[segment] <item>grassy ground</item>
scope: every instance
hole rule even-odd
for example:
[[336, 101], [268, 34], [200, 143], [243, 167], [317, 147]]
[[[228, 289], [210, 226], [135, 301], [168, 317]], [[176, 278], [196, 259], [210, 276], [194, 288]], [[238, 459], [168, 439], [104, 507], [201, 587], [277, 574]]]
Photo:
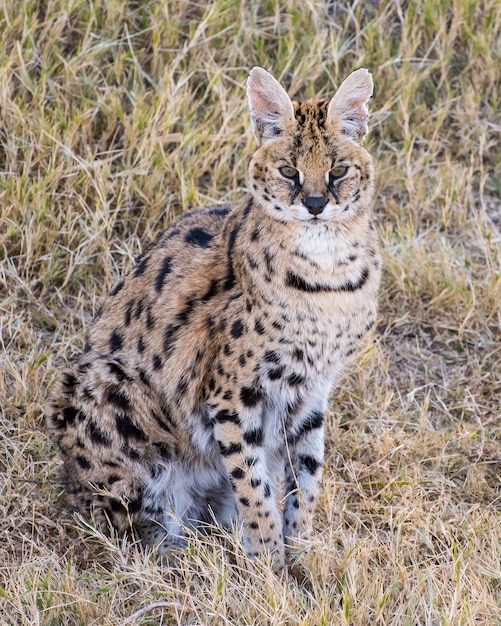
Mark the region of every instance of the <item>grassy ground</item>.
[[[25, 625], [296, 625], [501, 625], [501, 277], [501, 5], [498, 0], [348, 2], [277, 0], [239, 0], [128, 2], [121, 0], [4, 0], [0, 16], [0, 624]], [[66, 514], [58, 478], [58, 458], [41, 428], [42, 407], [60, 366], [82, 348], [84, 331], [99, 301], [155, 233], [191, 207], [237, 199], [245, 190], [246, 162], [253, 149], [244, 89], [247, 71], [256, 64], [271, 70], [297, 97], [331, 92], [348, 72], [362, 65], [372, 70], [376, 87], [372, 107], [370, 147], [376, 161], [378, 222], [386, 266], [377, 335], [335, 394], [328, 426], [326, 475], [310, 548], [300, 559], [304, 578], [277, 579], [266, 567], [252, 570], [230, 538], [202, 542], [194, 537], [187, 557], [176, 566], [166, 566], [131, 542], [108, 541]], [[231, 563], [224, 546], [238, 552]]]

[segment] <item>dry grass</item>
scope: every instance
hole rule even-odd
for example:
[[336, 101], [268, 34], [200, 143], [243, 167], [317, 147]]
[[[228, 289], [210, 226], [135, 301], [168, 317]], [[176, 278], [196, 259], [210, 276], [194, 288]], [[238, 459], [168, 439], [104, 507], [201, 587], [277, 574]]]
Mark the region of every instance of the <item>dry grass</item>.
[[[501, 310], [501, 6], [498, 0], [343, 2], [281, 0], [192, 2], [188, 0], [145, 2], [62, 0], [4, 0], [0, 14], [0, 339], [2, 352], [0, 370], [0, 624], [19, 625], [282, 625], [499, 625], [501, 600]], [[312, 542], [301, 558], [302, 578], [277, 579], [266, 567], [251, 569], [231, 539], [200, 541], [194, 536], [187, 558], [168, 567], [134, 544], [107, 540], [66, 514], [58, 483], [58, 460], [41, 427], [41, 411], [59, 366], [82, 347], [83, 331], [98, 303], [152, 235], [189, 207], [238, 198], [245, 186], [245, 164], [253, 148], [243, 89], [248, 70], [255, 64], [271, 69], [298, 96], [330, 92], [349, 71], [362, 65], [372, 69], [376, 85], [370, 142], [377, 166], [377, 210], [386, 266], [377, 336], [334, 397], [328, 427], [327, 469]]]

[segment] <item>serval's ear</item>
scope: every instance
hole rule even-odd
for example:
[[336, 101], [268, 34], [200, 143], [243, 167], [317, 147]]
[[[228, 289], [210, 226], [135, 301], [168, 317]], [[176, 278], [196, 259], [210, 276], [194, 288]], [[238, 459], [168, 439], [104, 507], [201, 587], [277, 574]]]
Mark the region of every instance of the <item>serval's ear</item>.
[[328, 122], [333, 123], [341, 123], [341, 133], [351, 136], [358, 141], [362, 142], [368, 130], [367, 122], [368, 118], [368, 108], [367, 104], [373, 92], [373, 83], [371, 75], [367, 70], [362, 68], [351, 73], [342, 83], [329, 104], [327, 118]]
[[247, 83], [247, 91], [253, 132], [259, 145], [267, 141], [275, 139], [283, 135], [285, 128], [286, 122], [294, 120], [294, 111], [292, 103], [286, 92], [274, 77], [262, 68], [254, 67], [251, 71]]

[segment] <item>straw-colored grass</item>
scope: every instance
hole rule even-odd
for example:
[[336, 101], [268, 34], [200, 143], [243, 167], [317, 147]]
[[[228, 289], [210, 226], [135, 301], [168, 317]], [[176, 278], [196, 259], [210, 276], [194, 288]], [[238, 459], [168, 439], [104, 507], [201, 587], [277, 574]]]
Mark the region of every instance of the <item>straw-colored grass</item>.
[[[501, 150], [501, 5], [498, 0], [338, 2], [327, 0], [239, 0], [128, 2], [121, 0], [4, 0], [0, 14], [0, 625], [307, 625], [501, 625]], [[376, 162], [378, 227], [384, 247], [385, 269], [377, 334], [334, 395], [327, 427], [327, 462], [322, 496], [315, 518], [315, 531], [292, 576], [277, 578], [268, 568], [250, 565], [242, 555], [238, 537], [192, 538], [188, 553], [177, 563], [167, 565], [142, 548], [119, 537], [109, 540], [67, 514], [58, 477], [59, 459], [41, 427], [42, 408], [60, 367], [82, 348], [84, 333], [100, 300], [153, 235], [191, 207], [235, 200], [245, 191], [247, 161], [254, 147], [243, 89], [249, 69], [256, 64], [271, 70], [296, 97], [332, 92], [348, 72], [363, 65], [372, 71], [375, 83], [369, 144]]]

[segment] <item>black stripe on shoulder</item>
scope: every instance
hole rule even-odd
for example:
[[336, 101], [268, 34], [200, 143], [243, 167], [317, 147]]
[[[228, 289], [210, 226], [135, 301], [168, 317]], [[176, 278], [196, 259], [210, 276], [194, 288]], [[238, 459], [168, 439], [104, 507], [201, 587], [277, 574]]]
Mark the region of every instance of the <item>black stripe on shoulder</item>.
[[232, 255], [233, 250], [236, 239], [242, 225], [251, 210], [253, 203], [253, 199], [250, 198], [244, 210], [241, 221], [234, 227], [229, 236], [228, 241], [228, 268], [226, 278], [222, 288], [225, 290], [231, 290], [235, 284], [235, 278]]

